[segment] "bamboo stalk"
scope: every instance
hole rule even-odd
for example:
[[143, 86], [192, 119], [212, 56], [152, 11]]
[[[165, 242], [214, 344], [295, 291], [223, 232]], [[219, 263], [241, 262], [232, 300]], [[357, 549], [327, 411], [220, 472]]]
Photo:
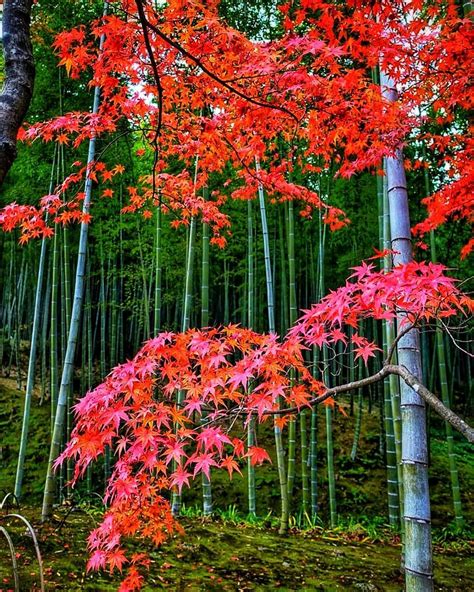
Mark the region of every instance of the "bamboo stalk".
[[[335, 483], [334, 460], [332, 425], [332, 410], [330, 406], [325, 406], [326, 435], [327, 461], [327, 472], [329, 499], [330, 523], [332, 528], [336, 525], [337, 519], [337, 509]], [[319, 218], [319, 299], [323, 297], [325, 290], [324, 266], [325, 254], [325, 229], [322, 228], [322, 215], [320, 211]], [[330, 383], [328, 356], [327, 346], [324, 343], [322, 350], [323, 374], [324, 383], [329, 387]]]
[[[464, 524], [464, 518], [462, 508], [459, 479], [456, 460], [453, 433], [452, 426], [447, 422], [445, 422], [451, 488], [455, 521], [456, 527], [461, 528]], [[438, 369], [440, 386], [442, 401], [447, 408], [451, 408], [450, 393], [447, 376], [446, 361], [446, 350], [444, 341], [442, 327], [437, 320], [435, 335], [435, 345], [438, 364]], [[437, 262], [437, 255], [434, 231], [431, 231], [430, 236], [431, 258], [433, 262]], [[426, 196], [431, 195], [430, 182], [427, 169], [424, 169], [425, 190]], [[423, 156], [426, 157], [425, 148], [423, 144]]]
[[[247, 245], [248, 252], [247, 257], [248, 279], [248, 283], [247, 287], [248, 291], [247, 305], [248, 309], [248, 328], [254, 329], [255, 318], [254, 271], [254, 245], [253, 212], [252, 201], [249, 200], [247, 206]], [[255, 475], [255, 467], [252, 465], [250, 457], [247, 461], [248, 495], [248, 512], [250, 516], [256, 516], [256, 498]], [[255, 418], [252, 416], [249, 420], [247, 428], [247, 447], [255, 446]]]
[[[41, 248], [37, 278], [36, 283], [35, 304], [33, 318], [33, 326], [31, 334], [30, 353], [28, 361], [28, 374], [26, 380], [26, 386], [25, 399], [23, 411], [23, 420], [21, 430], [20, 445], [20, 449], [18, 453], [18, 459], [15, 482], [15, 496], [20, 500], [23, 481], [26, 453], [26, 449], [28, 441], [28, 431], [30, 423], [30, 416], [31, 402], [35, 380], [36, 351], [38, 342], [38, 336], [41, 318], [41, 297], [43, 286], [44, 269], [46, 258], [46, 240], [44, 237], [41, 242]], [[52, 179], [50, 185], [50, 194], [52, 191]]]
[[161, 203], [158, 203], [156, 210], [155, 250], [155, 283], [154, 306], [154, 335], [158, 334], [162, 325], [162, 220]]
[[[401, 390], [402, 426], [402, 454], [404, 494], [405, 548], [405, 579], [407, 592], [418, 591], [428, 592], [433, 590], [433, 581], [430, 504], [427, 466], [428, 461], [425, 404], [420, 395], [403, 382]], [[406, 263], [413, 261], [412, 252], [407, 188], [401, 148], [395, 156], [386, 158], [392, 248], [395, 253], [393, 257], [394, 265]], [[421, 378], [421, 359], [419, 347], [419, 334], [415, 328], [401, 336], [397, 344], [398, 361], [400, 365], [405, 367], [416, 377]], [[399, 99], [393, 81], [381, 70], [381, 81], [382, 93], [388, 103], [394, 103]], [[398, 314], [399, 329], [405, 318], [403, 314]]]
[[[76, 271], [74, 297], [67, 343], [67, 347], [63, 367], [52, 438], [48, 463], [42, 510], [42, 521], [46, 520], [51, 514], [55, 488], [55, 480], [53, 464], [59, 453], [64, 432], [67, 403], [67, 394], [72, 385], [74, 362], [74, 357], [76, 349], [84, 292], [85, 267], [88, 232], [88, 223], [82, 222], [80, 228], [80, 234], [77, 265]], [[83, 204], [83, 214], [87, 215], [89, 213], [92, 190], [92, 179], [87, 168]], [[89, 166], [95, 158], [96, 137], [90, 138], [87, 162]], [[100, 98], [100, 88], [95, 87], [92, 114], [98, 114]], [[104, 36], [102, 34], [99, 44], [99, 52], [103, 46]], [[108, 3], [107, 0], [104, 4], [104, 16], [107, 12]]]
[[[41, 319], [41, 313], [43, 281], [46, 257], [46, 237], [41, 240], [41, 246], [36, 286], [32, 331], [30, 345], [30, 349], [24, 406], [21, 436], [18, 457], [14, 493], [18, 500], [21, 498], [24, 469], [28, 437], [31, 403], [34, 385], [37, 345]], [[53, 190], [53, 178], [55, 163], [55, 158], [53, 158], [49, 188], [50, 195]]]
[[[264, 192], [261, 183], [258, 186], [258, 193], [261, 219], [264, 253], [265, 270], [267, 294], [268, 328], [271, 333], [275, 333], [274, 296], [268, 229]], [[285, 534], [288, 529], [289, 512], [286, 471], [284, 461], [284, 454], [282, 432], [275, 418], [274, 423], [274, 432], [281, 500], [280, 534]], [[260, 169], [257, 157], [255, 161], [257, 174]]]
[[[209, 224], [203, 221], [202, 228], [202, 256], [201, 279], [201, 326], [204, 328], [209, 326], [209, 249], [210, 245]], [[202, 484], [203, 506], [203, 511], [204, 515], [208, 515], [212, 514], [213, 508], [211, 479], [202, 472]], [[205, 201], [208, 196], [207, 186], [204, 190], [203, 197]], [[202, 418], [203, 422], [207, 416], [204, 412]]]
[[[295, 323], [297, 315], [296, 293], [295, 252], [294, 208], [292, 200], [288, 204], [287, 221], [288, 233], [287, 231], [288, 245], [288, 261], [289, 283], [289, 321], [291, 326]], [[293, 489], [295, 477], [296, 459], [296, 416], [291, 416], [288, 423], [288, 458], [287, 481], [288, 503], [290, 507], [293, 494]], [[290, 377], [290, 384], [293, 384], [295, 379], [293, 370]]]
[[[393, 377], [392, 386], [391, 377], [383, 381], [384, 412], [385, 430], [385, 450], [387, 473], [387, 489], [389, 522], [391, 526], [396, 527], [400, 525], [400, 501], [399, 488], [401, 473], [401, 444], [399, 440], [399, 458], [397, 458], [397, 450], [392, 403], [392, 393], [395, 397], [395, 390], [398, 386], [397, 378]], [[388, 234], [389, 234], [388, 196], [386, 190], [386, 183], [378, 174], [377, 179], [377, 190], [379, 221], [379, 249], [382, 251], [390, 246]], [[388, 354], [391, 341], [389, 345], [390, 330], [388, 321], [382, 321], [382, 337], [384, 357]], [[384, 257], [381, 263], [382, 270], [389, 267], [389, 257]]]
[[[187, 248], [186, 265], [185, 282], [183, 300], [184, 305], [182, 318], [181, 329], [183, 333], [189, 329], [190, 325], [192, 298], [192, 284], [194, 263], [196, 224], [196, 219], [192, 215], [189, 226]], [[173, 492], [172, 499], [172, 512], [175, 516], [179, 514], [181, 508], [182, 502], [181, 494], [177, 492]], [[194, 191], [197, 183], [199, 159], [197, 155], [195, 160], [194, 183]], [[180, 390], [177, 396], [177, 404], [179, 408], [182, 404], [184, 399], [184, 391]]]
[[[351, 460], [355, 461], [357, 454], [357, 450], [360, 437], [362, 423], [363, 409], [363, 393], [362, 388], [358, 389], [358, 394], [356, 412], [356, 417], [354, 433], [353, 442], [351, 453]], [[363, 370], [362, 361], [359, 357], [358, 364], [358, 380], [362, 379]]]

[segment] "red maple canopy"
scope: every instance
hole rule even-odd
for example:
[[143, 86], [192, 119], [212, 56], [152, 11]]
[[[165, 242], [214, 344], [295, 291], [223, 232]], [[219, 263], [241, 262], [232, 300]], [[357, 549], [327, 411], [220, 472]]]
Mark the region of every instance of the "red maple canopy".
[[[254, 42], [219, 18], [217, 1], [206, 2], [173, 0], [157, 8], [153, 2], [121, 0], [108, 2], [108, 16], [59, 34], [54, 45], [62, 64], [71, 77], [90, 77], [89, 85], [101, 88], [101, 103], [97, 114], [74, 112], [23, 128], [19, 137], [26, 141], [40, 139], [77, 146], [94, 136], [114, 133], [125, 119], [132, 134], [143, 139], [142, 156], [149, 148], [156, 153], [153, 175], [144, 176], [137, 187], [130, 187], [127, 211], [141, 210], [145, 216], [160, 201], [164, 210], [176, 210], [182, 223], [198, 212], [213, 226], [215, 243], [223, 245], [222, 232], [230, 223], [220, 206], [229, 198], [252, 199], [260, 182], [273, 200], [300, 200], [305, 216], [315, 207], [324, 207], [324, 219], [334, 230], [348, 222], [343, 212], [320, 199], [310, 179], [332, 163], [338, 175], [347, 177], [364, 170], [378, 171], [383, 156], [389, 155], [406, 139], [424, 144], [434, 156], [438, 168], [445, 168], [450, 182], [425, 200], [429, 216], [416, 230], [424, 233], [451, 218], [472, 218], [472, 140], [466, 130], [453, 125], [457, 112], [473, 109], [467, 64], [472, 62], [472, 26], [470, 20], [459, 18], [455, 2], [432, 2], [426, 10], [421, 1], [385, 2], [360, 2], [353, 0], [340, 5], [324, 1], [302, 1], [297, 11], [290, 3], [281, 6], [283, 30], [277, 41]], [[69, 190], [83, 181], [87, 168], [77, 161], [77, 169], [49, 196], [42, 198], [39, 207], [11, 205], [1, 212], [0, 223], [6, 231], [19, 224], [25, 239], [52, 232], [43, 221], [46, 211], [56, 221], [85, 220], [80, 212], [81, 192], [71, 199]], [[399, 102], [387, 105], [373, 76], [379, 65], [399, 87]], [[103, 197], [114, 196], [107, 183], [124, 170], [120, 163], [109, 171], [101, 161], [88, 166], [93, 180], [104, 184]], [[230, 162], [234, 175], [224, 184], [226, 191], [215, 190], [207, 201], [201, 195], [211, 173], [225, 171]], [[183, 163], [183, 171], [171, 175], [166, 168], [173, 157]], [[305, 187], [290, 181], [294, 168], [305, 174]], [[428, 166], [424, 159], [415, 159], [409, 166]], [[255, 171], [255, 158], [260, 160], [260, 172]], [[198, 158], [196, 181], [192, 171]], [[102, 49], [98, 48], [98, 37], [103, 36]], [[429, 131], [434, 122], [438, 131]]]

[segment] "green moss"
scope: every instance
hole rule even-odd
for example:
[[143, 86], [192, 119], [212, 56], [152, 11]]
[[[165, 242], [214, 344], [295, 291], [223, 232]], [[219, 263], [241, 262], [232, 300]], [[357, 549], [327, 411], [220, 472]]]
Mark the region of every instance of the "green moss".
[[[20, 439], [24, 401], [24, 392], [17, 390], [15, 380], [6, 378], [0, 378], [0, 445], [1, 449], [0, 460], [0, 492], [13, 492], [16, 472], [16, 465]], [[35, 394], [32, 405], [29, 429], [29, 436], [25, 464], [23, 495], [29, 499], [40, 499], [45, 478], [49, 446], [50, 408], [48, 402], [40, 405], [39, 395]]]
[[[185, 536], [174, 538], [160, 549], [151, 552], [152, 562], [144, 591], [165, 589], [190, 591], [209, 590], [325, 590], [399, 591], [403, 584], [399, 568], [400, 550], [399, 545], [360, 543], [348, 541], [341, 537], [317, 533], [309, 535], [295, 534], [282, 538], [273, 529], [262, 530], [247, 526], [237, 526], [208, 519], [184, 519]], [[87, 533], [95, 526], [94, 518], [81, 510], [69, 512], [66, 507], [57, 511], [53, 524], [37, 525], [45, 568], [46, 586], [48, 590], [86, 590], [104, 592], [117, 589], [120, 575], [85, 573], [87, 557], [85, 550]], [[464, 552], [453, 555], [446, 553], [438, 554], [435, 561], [436, 591], [454, 591], [464, 589], [474, 589], [474, 559]], [[6, 526], [13, 535], [18, 553], [22, 590], [35, 590], [38, 583], [38, 573], [31, 542], [22, 533], [23, 529], [7, 521]], [[6, 550], [0, 550], [0, 579], [7, 586], [12, 581]], [[26, 509], [25, 513], [34, 522], [36, 510]], [[137, 550], [139, 541], [132, 545]]]

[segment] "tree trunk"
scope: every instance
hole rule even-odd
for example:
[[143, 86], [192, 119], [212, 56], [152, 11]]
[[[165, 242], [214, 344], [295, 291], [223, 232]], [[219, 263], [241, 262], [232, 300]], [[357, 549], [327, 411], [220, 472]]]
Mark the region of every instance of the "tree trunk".
[[1, 186], [16, 156], [16, 140], [18, 131], [25, 116], [31, 100], [34, 85], [35, 71], [30, 35], [30, 19], [32, 0], [5, 0], [2, 23], [3, 33], [3, 48], [5, 64], [5, 80], [0, 96], [0, 186]]

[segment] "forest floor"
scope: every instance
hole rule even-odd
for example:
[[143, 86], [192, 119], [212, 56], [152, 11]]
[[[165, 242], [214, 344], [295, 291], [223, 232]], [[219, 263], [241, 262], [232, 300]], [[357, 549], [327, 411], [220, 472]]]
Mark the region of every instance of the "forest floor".
[[[151, 553], [152, 561], [144, 590], [208, 591], [299, 590], [329, 591], [334, 590], [385, 591], [400, 591], [403, 587], [399, 566], [401, 546], [393, 540], [360, 542], [361, 533], [339, 534], [317, 530], [280, 537], [274, 529], [260, 529], [247, 525], [209, 519], [183, 518], [185, 535], [176, 537]], [[52, 523], [41, 526], [36, 519], [39, 509], [28, 508], [21, 510], [36, 526], [43, 559], [46, 590], [107, 592], [118, 589], [121, 574], [86, 573], [86, 539], [89, 532], [97, 523], [97, 517], [90, 510], [78, 509], [69, 512], [66, 507], [57, 508]], [[435, 548], [435, 590], [452, 592], [474, 590], [474, 558], [468, 547], [450, 546]], [[25, 536], [25, 529], [13, 519], [4, 518], [3, 522], [15, 540], [21, 592], [39, 590], [38, 566], [32, 540]], [[0, 592], [13, 591], [13, 579], [7, 549], [0, 550]]]
[[[279, 504], [275, 463], [257, 468], [258, 515], [270, 517], [259, 528], [243, 523], [233, 510], [226, 511], [231, 520], [201, 519], [192, 508], [200, 504], [200, 483], [184, 494], [189, 516], [182, 519], [186, 535], [174, 539], [152, 554], [152, 563], [145, 590], [316, 590], [396, 591], [403, 588], [399, 567], [401, 549], [398, 538], [386, 526], [386, 479], [383, 459], [379, 451], [380, 420], [375, 407], [370, 414], [365, 408], [357, 460], [350, 460], [354, 418], [335, 415], [336, 486], [340, 526], [331, 530], [323, 527], [327, 516], [327, 502], [324, 447], [318, 453], [321, 519], [313, 530], [298, 533], [295, 528], [286, 538], [279, 537], [274, 526]], [[78, 486], [77, 507], [57, 506], [52, 524], [40, 525], [38, 519], [48, 451], [50, 412], [48, 400], [41, 405], [39, 392], [35, 392], [30, 423], [30, 434], [26, 460], [22, 511], [37, 528], [45, 568], [46, 590], [86, 590], [99, 592], [117, 589], [120, 578], [104, 574], [86, 574], [86, 537], [100, 517], [100, 510], [85, 502], [84, 485]], [[442, 426], [433, 425], [431, 443], [430, 483], [434, 526], [436, 590], [474, 590], [473, 523], [474, 460], [473, 447], [460, 439], [456, 439], [457, 459], [467, 528], [457, 535], [453, 530], [446, 446]], [[13, 488], [24, 397], [12, 379], [0, 376], [0, 499]], [[20, 592], [38, 590], [38, 570], [32, 540], [24, 537], [25, 529], [14, 519], [7, 528], [14, 536], [21, 582]], [[213, 472], [213, 495], [215, 507], [225, 511], [233, 503], [244, 514], [246, 506], [246, 481], [237, 475], [231, 483], [222, 472]], [[0, 539], [0, 592], [13, 590], [11, 565], [5, 540]], [[103, 487], [101, 466], [96, 466], [93, 477], [98, 491]], [[321, 421], [320, 441], [325, 442], [324, 425]], [[267, 437], [264, 427], [259, 437], [263, 440]]]

